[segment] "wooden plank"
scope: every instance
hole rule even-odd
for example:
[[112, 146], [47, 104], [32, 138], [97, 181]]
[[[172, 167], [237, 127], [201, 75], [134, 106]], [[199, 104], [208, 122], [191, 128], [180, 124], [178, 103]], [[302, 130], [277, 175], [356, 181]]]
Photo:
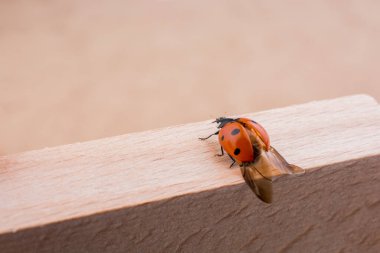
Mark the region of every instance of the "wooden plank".
[[219, 150], [216, 138], [202, 143], [196, 138], [214, 132], [216, 126], [207, 121], [51, 148], [0, 157], [0, 252], [242, 252], [300, 252], [306, 249], [310, 252], [378, 252], [380, 248], [380, 183], [380, 107], [374, 99], [365, 95], [358, 95], [337, 99], [315, 102], [246, 115], [263, 124], [271, 135], [272, 143], [289, 161], [307, 169], [306, 175], [281, 178], [274, 183], [275, 201], [270, 205], [260, 202], [243, 182], [238, 167], [228, 169], [229, 157], [214, 157]]

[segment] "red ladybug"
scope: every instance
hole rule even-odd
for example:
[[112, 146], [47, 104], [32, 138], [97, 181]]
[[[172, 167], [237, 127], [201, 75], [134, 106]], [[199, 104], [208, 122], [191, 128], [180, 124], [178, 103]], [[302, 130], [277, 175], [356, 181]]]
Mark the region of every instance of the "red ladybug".
[[304, 173], [303, 169], [297, 166], [289, 164], [274, 148], [270, 146], [270, 139], [268, 134], [264, 128], [258, 123], [248, 118], [230, 118], [220, 117], [213, 122], [218, 124], [218, 131], [205, 138], [199, 138], [204, 141], [214, 135], [218, 135], [221, 148], [221, 156], [226, 152], [233, 161], [231, 168], [236, 162], [240, 165], [242, 174], [246, 182], [257, 196], [263, 201], [267, 203], [271, 203], [273, 199], [272, 182], [272, 177], [277, 175], [288, 174], [293, 174]]

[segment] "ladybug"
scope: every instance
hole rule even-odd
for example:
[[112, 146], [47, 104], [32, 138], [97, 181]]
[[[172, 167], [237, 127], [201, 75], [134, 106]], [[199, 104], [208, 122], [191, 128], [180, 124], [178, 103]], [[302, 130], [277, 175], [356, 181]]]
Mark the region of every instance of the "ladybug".
[[266, 130], [258, 123], [248, 118], [231, 118], [221, 117], [212, 122], [218, 124], [218, 131], [207, 137], [198, 139], [205, 140], [217, 134], [221, 148], [221, 153], [217, 156], [223, 156], [225, 151], [233, 161], [230, 167], [237, 163], [239, 164], [244, 179], [258, 198], [267, 203], [273, 202], [272, 177], [285, 174], [295, 174], [304, 173], [303, 169], [295, 165], [289, 164], [270, 144], [270, 139]]

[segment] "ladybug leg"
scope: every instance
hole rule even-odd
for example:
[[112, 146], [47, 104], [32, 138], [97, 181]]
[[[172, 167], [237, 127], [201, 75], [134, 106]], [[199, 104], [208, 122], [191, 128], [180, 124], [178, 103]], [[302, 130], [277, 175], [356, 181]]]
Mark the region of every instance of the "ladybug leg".
[[223, 156], [224, 155], [224, 151], [221, 145], [221, 154], [216, 154], [216, 156]]
[[201, 140], [205, 140], [213, 136], [214, 135], [218, 135], [219, 133], [219, 131], [216, 132], [212, 134], [207, 137], [202, 138], [198, 138]]
[[232, 160], [233, 161], [231, 165], [230, 166], [231, 169], [233, 166], [236, 162], [234, 158], [230, 155], [228, 153], [229, 156]]

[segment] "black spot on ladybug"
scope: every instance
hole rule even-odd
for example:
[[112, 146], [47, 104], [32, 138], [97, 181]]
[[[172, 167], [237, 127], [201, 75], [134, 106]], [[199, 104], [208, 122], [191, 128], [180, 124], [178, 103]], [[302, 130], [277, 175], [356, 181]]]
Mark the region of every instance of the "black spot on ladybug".
[[232, 130], [231, 134], [233, 135], [237, 135], [240, 131], [237, 127], [236, 129]]
[[234, 151], [234, 155], [239, 155], [240, 153], [240, 149], [238, 148], [237, 147]]
[[222, 142], [224, 139], [224, 134], [221, 138]]

